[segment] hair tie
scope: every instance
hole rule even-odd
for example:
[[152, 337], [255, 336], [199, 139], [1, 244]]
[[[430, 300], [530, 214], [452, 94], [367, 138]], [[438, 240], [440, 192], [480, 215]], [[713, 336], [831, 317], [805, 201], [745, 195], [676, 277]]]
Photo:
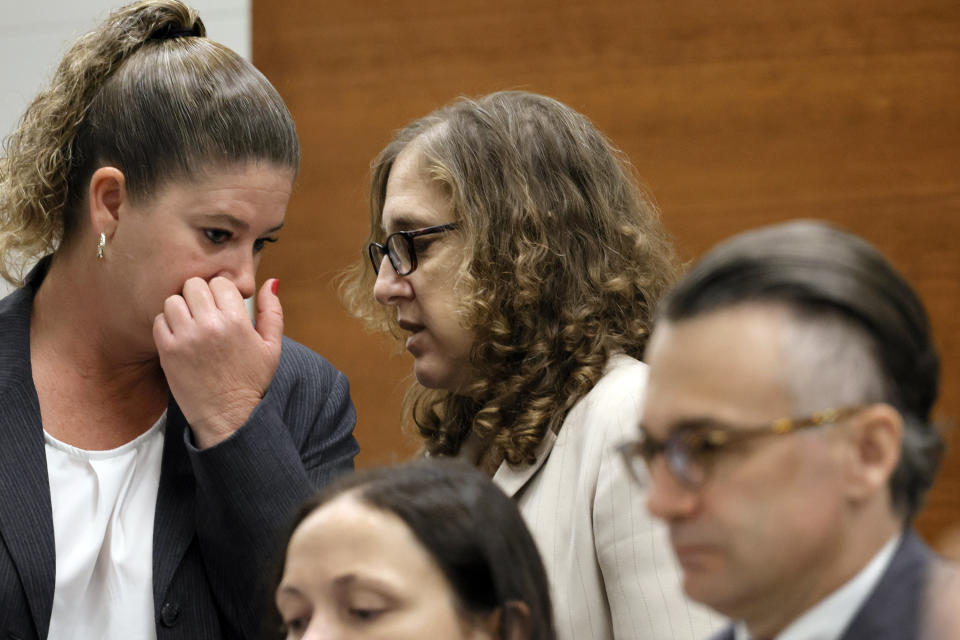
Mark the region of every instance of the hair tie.
[[201, 28], [199, 22], [195, 22], [192, 27], [186, 28], [178, 26], [172, 23], [158, 29], [151, 34], [149, 40], [163, 40], [174, 39], [184, 37], [198, 37], [202, 36]]

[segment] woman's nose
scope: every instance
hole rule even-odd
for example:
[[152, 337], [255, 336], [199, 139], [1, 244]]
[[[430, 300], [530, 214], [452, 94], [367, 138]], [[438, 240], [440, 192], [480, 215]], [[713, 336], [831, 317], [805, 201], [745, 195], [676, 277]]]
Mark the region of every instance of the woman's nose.
[[343, 640], [347, 637], [337, 625], [333, 624], [322, 616], [314, 615], [300, 640]]
[[243, 298], [249, 298], [256, 294], [256, 274], [258, 261], [256, 257], [245, 255], [235, 255], [235, 262], [227, 266], [223, 269], [217, 275], [225, 277], [234, 283]]
[[381, 260], [380, 266], [374, 286], [373, 291], [375, 299], [382, 305], [395, 305], [402, 301], [413, 297], [413, 288], [407, 277], [399, 276], [385, 255]]

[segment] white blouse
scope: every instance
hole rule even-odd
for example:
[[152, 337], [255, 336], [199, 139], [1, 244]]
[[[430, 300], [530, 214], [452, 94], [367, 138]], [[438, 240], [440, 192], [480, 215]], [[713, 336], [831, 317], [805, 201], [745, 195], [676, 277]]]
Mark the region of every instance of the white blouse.
[[49, 638], [101, 639], [105, 638], [156, 639], [153, 596], [152, 559], [154, 514], [159, 483], [166, 417], [165, 412], [153, 427], [130, 442], [111, 450], [87, 451], [61, 442], [44, 432], [47, 464], [51, 495], [56, 555], [56, 580], [49, 632]]

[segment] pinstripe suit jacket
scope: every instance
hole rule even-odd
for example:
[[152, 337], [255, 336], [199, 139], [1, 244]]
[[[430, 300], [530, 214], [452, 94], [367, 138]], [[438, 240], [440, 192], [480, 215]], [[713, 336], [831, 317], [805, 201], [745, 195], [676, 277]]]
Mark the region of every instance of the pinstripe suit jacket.
[[[936, 558], [933, 553], [912, 531], [907, 531], [900, 543], [890, 563], [878, 583], [839, 640], [916, 640], [923, 637], [923, 606], [927, 593], [927, 581]], [[711, 640], [734, 640], [735, 634], [732, 626], [715, 636]]]
[[611, 356], [604, 375], [594, 388], [571, 409], [557, 435], [550, 433], [540, 446], [534, 465], [515, 468], [503, 462], [493, 480], [515, 499], [541, 551], [550, 581], [559, 640], [701, 640], [721, 626], [721, 620], [685, 598], [680, 587], [680, 572], [673, 555], [664, 525], [647, 514], [645, 491], [629, 478], [614, 447], [627, 439], [635, 438], [647, 379], [646, 365], [623, 354]]
[[[321, 357], [297, 343], [284, 339], [280, 366], [265, 397], [242, 428], [224, 442], [203, 451], [193, 447], [189, 427], [173, 398], [169, 403], [153, 536], [153, 588], [158, 638], [259, 638], [261, 618], [267, 604], [266, 581], [278, 538], [294, 509], [318, 486], [351, 469], [358, 448], [352, 433], [355, 417], [345, 377]], [[33, 295], [44, 273], [43, 265], [30, 274], [27, 286], [0, 300], [0, 638], [42, 639], [47, 636], [55, 583], [55, 549], [50, 494], [39, 405], [32, 377], [29, 348], [29, 329]]]

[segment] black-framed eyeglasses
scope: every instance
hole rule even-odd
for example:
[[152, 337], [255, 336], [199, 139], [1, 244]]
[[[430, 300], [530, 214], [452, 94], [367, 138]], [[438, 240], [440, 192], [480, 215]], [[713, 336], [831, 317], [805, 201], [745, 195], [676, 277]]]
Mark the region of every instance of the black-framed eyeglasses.
[[417, 268], [417, 252], [414, 239], [423, 236], [441, 233], [458, 228], [458, 223], [454, 222], [412, 230], [398, 231], [387, 236], [383, 244], [372, 242], [368, 245], [368, 254], [375, 271], [378, 275], [383, 256], [387, 256], [393, 268], [399, 276], [407, 276]]
[[688, 488], [699, 488], [707, 481], [717, 457], [725, 449], [760, 437], [786, 434], [799, 430], [834, 423], [859, 411], [861, 407], [822, 410], [806, 418], [795, 419], [783, 418], [769, 424], [745, 429], [720, 426], [707, 421], [701, 421], [683, 425], [674, 430], [665, 440], [658, 440], [649, 436], [644, 429], [640, 427], [641, 438], [620, 445], [619, 450], [632, 478], [640, 484], [646, 484], [646, 471], [658, 455], [663, 455], [668, 470], [675, 479]]

